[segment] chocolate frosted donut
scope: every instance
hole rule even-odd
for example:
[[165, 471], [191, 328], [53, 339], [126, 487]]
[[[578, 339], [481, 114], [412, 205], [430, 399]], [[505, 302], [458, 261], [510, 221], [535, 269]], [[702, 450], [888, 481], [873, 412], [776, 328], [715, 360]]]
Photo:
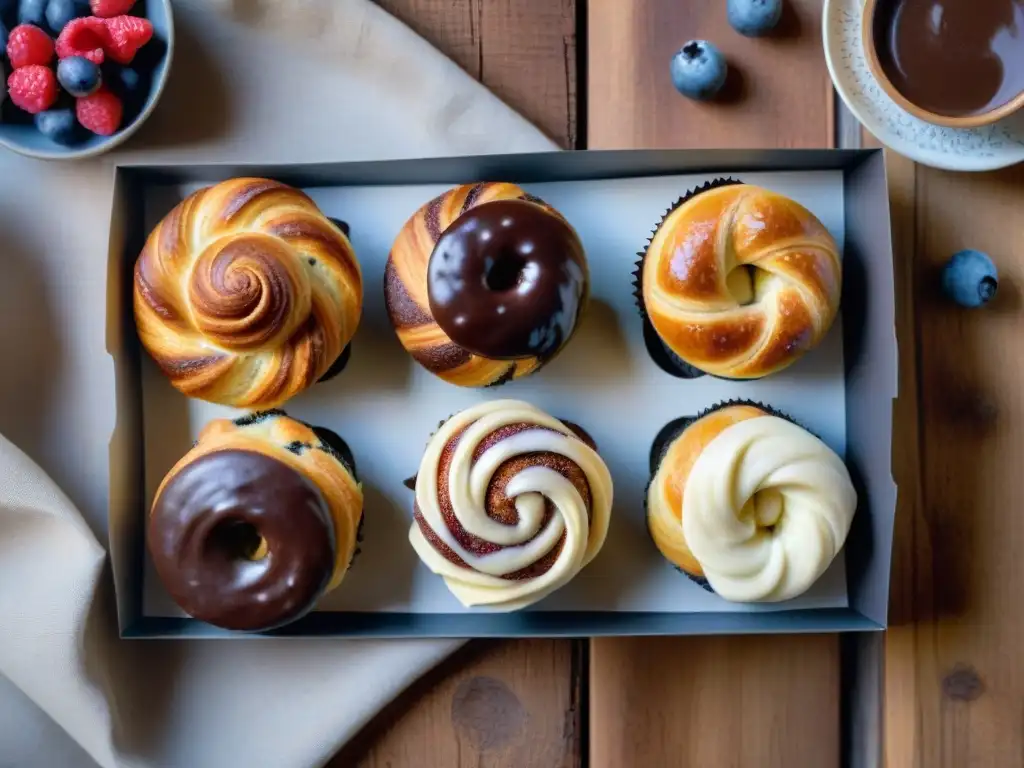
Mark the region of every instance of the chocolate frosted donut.
[[410, 541], [422, 561], [445, 581], [452, 593], [466, 606], [485, 605], [510, 612], [532, 604], [569, 582], [602, 548], [608, 529], [612, 499], [612, 478], [590, 439], [579, 427], [555, 419], [529, 404], [511, 399], [480, 404], [453, 416], [440, 427], [427, 446], [415, 482], [414, 521], [410, 530]]
[[290, 419], [279, 410], [250, 415], [235, 421], [215, 420], [203, 430], [195, 447], [169, 472], [157, 492], [148, 523], [147, 542], [158, 575], [173, 599], [192, 617], [228, 629], [254, 631], [268, 630], [295, 620], [310, 610], [323, 593], [338, 586], [354, 555], [362, 513], [362, 493], [354, 474], [347, 446], [333, 433]]
[[576, 232], [557, 211], [517, 186], [505, 183], [482, 183], [457, 187], [427, 203], [406, 224], [393, 245], [385, 273], [385, 295], [389, 316], [405, 349], [424, 367], [449, 382], [464, 386], [490, 386], [533, 373], [556, 355], [571, 338], [589, 296], [589, 272], [584, 251]]

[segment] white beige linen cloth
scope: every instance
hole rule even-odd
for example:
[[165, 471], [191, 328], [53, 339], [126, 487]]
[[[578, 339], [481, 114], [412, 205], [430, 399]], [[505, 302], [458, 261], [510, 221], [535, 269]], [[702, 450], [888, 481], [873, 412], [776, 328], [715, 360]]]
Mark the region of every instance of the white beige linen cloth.
[[[105, 350], [107, 254], [112, 172], [110, 158], [78, 163], [42, 163], [0, 151], [0, 435], [0, 578], [0, 767], [71, 768], [94, 765], [157, 768], [289, 768], [321, 765], [389, 699], [456, 646], [451, 641], [120, 641], [116, 632], [105, 552], [109, 437], [114, 425], [112, 364]], [[119, 156], [152, 160], [291, 162], [545, 150], [553, 143], [411, 31], [367, 0], [175, 0], [178, 43], [171, 81], [156, 114]]]

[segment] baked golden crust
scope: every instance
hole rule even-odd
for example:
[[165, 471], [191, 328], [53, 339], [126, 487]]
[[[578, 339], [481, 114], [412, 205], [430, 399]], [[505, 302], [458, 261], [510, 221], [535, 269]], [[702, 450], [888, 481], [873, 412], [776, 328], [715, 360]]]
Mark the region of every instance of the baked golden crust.
[[[283, 464], [310, 481], [321, 493], [330, 510], [335, 536], [336, 563], [325, 591], [333, 590], [341, 583], [356, 550], [359, 525], [363, 512], [363, 492], [360, 484], [342, 461], [325, 448], [319, 436], [308, 426], [279, 412], [272, 412], [234, 421], [227, 419], [214, 419], [204, 427], [195, 446], [179, 460], [162, 481], [154, 497], [159, 500], [162, 491], [180, 472], [201, 458], [217, 452], [242, 451], [260, 454]], [[287, 514], [289, 510], [281, 510], [281, 514]]]
[[763, 409], [747, 405], [733, 405], [711, 412], [689, 425], [671, 444], [662, 458], [648, 489], [648, 498], [657, 497], [665, 503], [647, 504], [648, 529], [655, 544], [664, 557], [680, 569], [699, 579], [704, 579], [703, 569], [687, 545], [682, 528], [683, 493], [693, 465], [708, 444], [729, 426], [748, 419], [768, 415]]
[[134, 276], [134, 312], [141, 342], [175, 387], [188, 396], [237, 407], [266, 408], [278, 405], [315, 383], [341, 355], [355, 333], [362, 307], [362, 280], [360, 268], [348, 239], [303, 192], [271, 179], [236, 178], [196, 192], [173, 209], [151, 233], [137, 261]]
[[644, 310], [660, 338], [677, 357], [710, 374], [735, 379], [758, 378], [783, 369], [821, 341], [835, 318], [840, 300], [842, 273], [838, 245], [818, 219], [794, 200], [756, 186], [739, 184], [719, 187], [699, 193], [668, 214], [655, 233], [643, 259], [641, 280]]
[[514, 359], [496, 359], [476, 354], [455, 342], [441, 327], [431, 311], [428, 287], [428, 267], [432, 253], [446, 230], [465, 213], [486, 204], [501, 201], [524, 201], [564, 223], [564, 218], [554, 209], [516, 185], [508, 183], [488, 182], [458, 186], [422, 206], [405, 224], [394, 243], [386, 267], [384, 285], [386, 303], [390, 319], [403, 346], [413, 358], [431, 372], [452, 384], [469, 387], [479, 387], [497, 384], [531, 374], [552, 357], [525, 356]]

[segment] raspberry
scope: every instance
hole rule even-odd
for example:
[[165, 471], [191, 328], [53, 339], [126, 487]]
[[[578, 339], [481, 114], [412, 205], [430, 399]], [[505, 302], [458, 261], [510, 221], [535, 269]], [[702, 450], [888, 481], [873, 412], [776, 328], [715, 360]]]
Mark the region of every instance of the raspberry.
[[121, 125], [123, 113], [123, 106], [121, 100], [114, 94], [105, 88], [89, 96], [77, 99], [76, 104], [76, 117], [82, 126], [93, 133], [104, 136], [113, 135]]
[[103, 19], [94, 17], [76, 18], [66, 25], [59, 35], [56, 45], [56, 52], [59, 59], [75, 56], [83, 57], [97, 65], [103, 64], [104, 58], [104, 49], [110, 39]]
[[38, 27], [28, 24], [22, 24], [10, 31], [7, 44], [7, 54], [12, 68], [17, 69], [31, 65], [48, 65], [52, 58], [54, 53], [53, 42], [47, 34]]
[[31, 114], [35, 114], [47, 110], [55, 103], [58, 93], [58, 86], [54, 73], [44, 65], [29, 65], [16, 70], [8, 78], [8, 89], [11, 100], [16, 106]]
[[128, 13], [135, 4], [135, 0], [89, 0], [90, 7], [94, 16], [105, 18], [110, 18]]
[[146, 19], [134, 16], [123, 15], [105, 20], [108, 33], [108, 42], [105, 49], [110, 58], [119, 63], [124, 64], [130, 63], [139, 49], [151, 40], [153, 33], [152, 24]]

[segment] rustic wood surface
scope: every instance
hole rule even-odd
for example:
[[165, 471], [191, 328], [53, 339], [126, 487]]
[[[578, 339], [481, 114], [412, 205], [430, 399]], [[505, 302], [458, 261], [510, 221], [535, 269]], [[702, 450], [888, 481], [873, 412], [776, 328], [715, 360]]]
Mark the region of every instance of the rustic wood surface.
[[[890, 153], [888, 158], [901, 326], [902, 374], [917, 380], [901, 382], [895, 469], [901, 487], [891, 591], [890, 629], [886, 636], [884, 723], [886, 764], [891, 768], [1005, 768], [1024, 765], [1024, 676], [1019, 658], [1024, 629], [1020, 605], [1024, 574], [1020, 551], [1024, 520], [1018, 512], [1024, 460], [1020, 377], [1024, 371], [1024, 352], [1020, 340], [1024, 265], [1019, 256], [1024, 239], [1024, 166], [993, 173], [957, 174], [921, 167]], [[951, 253], [966, 247], [988, 251], [1000, 269], [1000, 289], [992, 305], [982, 310], [960, 310], [941, 298], [938, 271]]]
[[[729, 29], [722, 0], [635, 0], [590, 0], [588, 7], [588, 147], [692, 147], [829, 146], [833, 144], [832, 92], [820, 47], [820, 0], [797, 0], [788, 4], [780, 38], [750, 41]], [[823, 768], [840, 764], [838, 645], [836, 636], [794, 636], [781, 638], [594, 639], [591, 644], [589, 701], [590, 765], [594, 768], [618, 768], [622, 766], [811, 766]], [[742, 72], [745, 86], [736, 102], [700, 104], [676, 96], [666, 66], [674, 51], [690, 38], [713, 39]]]
[[577, 101], [576, 0], [374, 0], [380, 5], [407, 24], [565, 148], [575, 148], [577, 144]]
[[[581, 692], [586, 641], [557, 640], [470, 644], [448, 663], [414, 686], [378, 717], [331, 762], [329, 768], [570, 768], [581, 765]], [[565, 148], [577, 147], [577, 65], [575, 0], [377, 0], [379, 4], [409, 25]]]
[[[752, 40], [735, 33], [727, 23], [724, 0], [589, 0], [587, 7], [588, 146], [608, 148], [671, 147], [818, 147], [832, 144], [832, 92], [821, 44], [821, 0], [789, 0], [775, 36]], [[689, 39], [710, 39], [728, 57], [730, 68], [722, 100], [709, 104], [679, 98], [672, 87], [668, 66], [673, 54]]]
[[[885, 638], [883, 725], [886, 768], [1005, 768], [1024, 765], [1024, 677], [1016, 660], [1024, 631], [1018, 607], [1024, 572], [1017, 550], [1024, 528], [1016, 511], [1024, 444], [1015, 438], [1022, 418], [1018, 376], [1024, 368], [1018, 341], [1024, 272], [1013, 251], [1024, 238], [1024, 168], [989, 174], [954, 174], [927, 169], [887, 152], [894, 239], [902, 388], [894, 415], [894, 472], [901, 487], [892, 578], [891, 627]], [[331, 767], [416, 768], [422, 766], [512, 768], [657, 766], [835, 766], [840, 764], [839, 644], [834, 636], [626, 639], [474, 643], [401, 697], [340, 754]], [[820, 0], [791, 0], [780, 37], [749, 42], [727, 29], [721, 0], [588, 0], [541, 0], [378, 0], [566, 147], [715, 146], [823, 146], [833, 143], [834, 103], [819, 45]], [[674, 96], [668, 77], [667, 60], [684, 40], [696, 37], [713, 39], [736, 67], [723, 103], [701, 106]], [[1001, 269], [1000, 294], [992, 307], [975, 312], [954, 309], [937, 296], [937, 268], [961, 246], [989, 250]], [[586, 30], [587, 71], [577, 73], [577, 24], [585, 18]]]
[[448, 662], [427, 675], [382, 713], [331, 762], [328, 768], [534, 768], [575, 768], [580, 765], [580, 685], [582, 661], [578, 646], [569, 641], [525, 640], [513, 642], [471, 644]]

